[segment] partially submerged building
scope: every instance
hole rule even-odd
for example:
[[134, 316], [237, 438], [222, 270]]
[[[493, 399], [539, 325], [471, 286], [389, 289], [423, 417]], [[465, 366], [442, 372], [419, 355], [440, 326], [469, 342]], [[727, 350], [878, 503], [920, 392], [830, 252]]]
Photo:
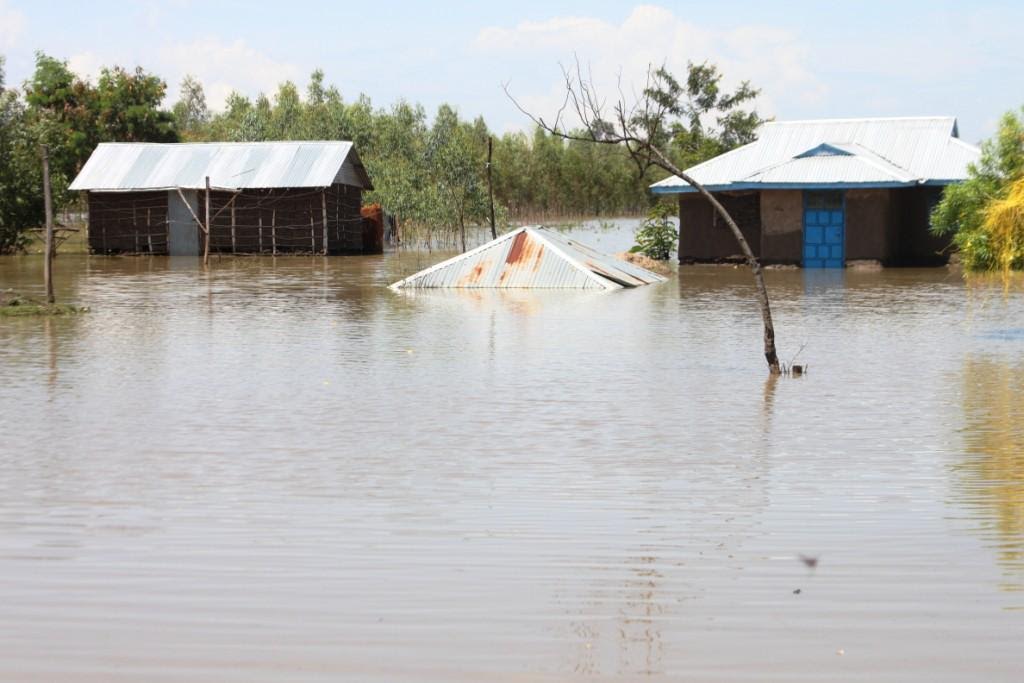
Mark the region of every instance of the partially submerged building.
[[565, 288], [610, 290], [633, 287], [665, 281], [664, 277], [620, 259], [603, 254], [559, 232], [538, 226], [520, 227], [481, 246], [432, 266], [391, 285], [392, 289], [435, 288]]
[[[838, 268], [853, 260], [875, 260], [888, 265], [937, 265], [946, 261], [948, 241], [930, 234], [930, 213], [940, 198], [944, 186], [966, 179], [968, 165], [979, 158], [979, 149], [959, 139], [956, 119], [949, 117], [814, 120], [764, 123], [756, 141], [687, 169], [686, 173], [709, 189], [737, 222], [755, 254], [766, 264], [792, 264], [812, 268]], [[675, 175], [650, 187], [655, 194], [676, 194], [679, 198], [680, 233], [679, 262], [716, 262], [740, 259], [737, 241], [706, 199]]]
[[141, 253], [197, 256], [203, 250], [207, 179], [210, 189], [210, 252], [245, 253], [313, 252], [330, 254], [380, 252], [382, 241], [361, 214], [362, 193], [374, 187], [351, 141], [290, 141], [282, 142], [157, 144], [153, 143], [103, 143], [98, 146], [69, 188], [88, 193], [89, 245], [94, 253]]

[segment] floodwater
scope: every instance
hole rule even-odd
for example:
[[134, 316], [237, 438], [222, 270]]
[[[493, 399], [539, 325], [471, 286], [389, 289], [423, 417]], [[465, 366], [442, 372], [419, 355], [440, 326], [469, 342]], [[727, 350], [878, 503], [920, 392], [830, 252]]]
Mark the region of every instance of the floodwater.
[[[760, 324], [747, 271], [720, 267], [684, 268], [666, 284], [615, 292], [391, 292], [385, 285], [439, 258], [439, 254], [220, 259], [207, 274], [192, 260], [60, 256], [57, 265], [59, 298], [92, 306], [87, 316], [0, 321], [0, 681], [882, 681], [1021, 681], [1024, 675], [1024, 287], [937, 270], [768, 273], [782, 357], [809, 363], [806, 377], [769, 380], [760, 353]], [[0, 258], [0, 285], [38, 294], [39, 257]], [[594, 244], [612, 251], [629, 243], [628, 233], [592, 234]]]

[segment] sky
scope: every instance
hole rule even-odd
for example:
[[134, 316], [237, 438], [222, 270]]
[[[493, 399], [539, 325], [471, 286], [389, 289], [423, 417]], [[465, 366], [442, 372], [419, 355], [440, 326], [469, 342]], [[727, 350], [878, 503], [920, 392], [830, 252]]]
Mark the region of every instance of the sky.
[[0, 55], [6, 56], [7, 85], [18, 85], [31, 75], [36, 50], [67, 60], [76, 73], [94, 79], [103, 65], [141, 66], [168, 81], [168, 107], [177, 99], [178, 84], [187, 73], [200, 78], [211, 106], [218, 109], [233, 89], [250, 96], [273, 91], [286, 78], [304, 88], [312, 71], [320, 67], [348, 101], [365, 92], [377, 106], [386, 107], [400, 99], [421, 103], [431, 112], [442, 103], [453, 104], [466, 119], [482, 115], [494, 131], [529, 129], [530, 123], [502, 91], [503, 83], [528, 110], [551, 119], [562, 100], [561, 65], [580, 60], [609, 99], [616, 97], [619, 75], [628, 88], [640, 82], [649, 64], [666, 64], [674, 73], [685, 73], [687, 61], [709, 61], [719, 66], [727, 86], [748, 80], [761, 90], [758, 112], [780, 120], [829, 117], [955, 115], [963, 138], [976, 143], [994, 132], [1001, 113], [1024, 104], [1024, 44], [1018, 28], [1024, 24], [1024, 2], [947, 2], [943, 0], [889, 2], [665, 2], [641, 5], [620, 1], [559, 2], [524, 0], [487, 7], [478, 2], [306, 2], [154, 0], [81, 2], [0, 0]]

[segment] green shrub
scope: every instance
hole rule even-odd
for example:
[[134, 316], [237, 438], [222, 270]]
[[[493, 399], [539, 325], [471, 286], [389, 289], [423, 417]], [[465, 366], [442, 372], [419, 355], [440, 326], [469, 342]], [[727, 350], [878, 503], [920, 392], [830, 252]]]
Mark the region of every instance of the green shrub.
[[668, 260], [675, 249], [678, 239], [678, 232], [671, 220], [672, 212], [672, 206], [665, 204], [658, 204], [650, 209], [646, 218], [635, 232], [636, 245], [629, 250], [633, 253], [642, 253], [653, 260]]

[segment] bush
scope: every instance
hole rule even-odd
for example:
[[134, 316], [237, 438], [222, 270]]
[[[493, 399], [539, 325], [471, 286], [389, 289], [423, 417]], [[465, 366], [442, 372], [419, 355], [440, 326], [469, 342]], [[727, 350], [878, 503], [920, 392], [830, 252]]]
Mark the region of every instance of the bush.
[[1024, 267], [1024, 258], [1019, 254], [1021, 235], [1020, 219], [1021, 190], [1012, 195], [1013, 188], [1024, 180], [1024, 107], [1018, 112], [1009, 112], [1002, 117], [996, 136], [982, 143], [980, 161], [969, 166], [967, 179], [961, 183], [947, 186], [932, 215], [933, 232], [940, 235], [951, 235], [965, 267], [969, 270], [1019, 269]]
[[678, 239], [678, 232], [671, 220], [672, 212], [672, 206], [665, 204], [659, 204], [650, 209], [646, 218], [635, 232], [636, 245], [629, 250], [633, 253], [642, 253], [653, 260], [668, 260], [675, 249]]

